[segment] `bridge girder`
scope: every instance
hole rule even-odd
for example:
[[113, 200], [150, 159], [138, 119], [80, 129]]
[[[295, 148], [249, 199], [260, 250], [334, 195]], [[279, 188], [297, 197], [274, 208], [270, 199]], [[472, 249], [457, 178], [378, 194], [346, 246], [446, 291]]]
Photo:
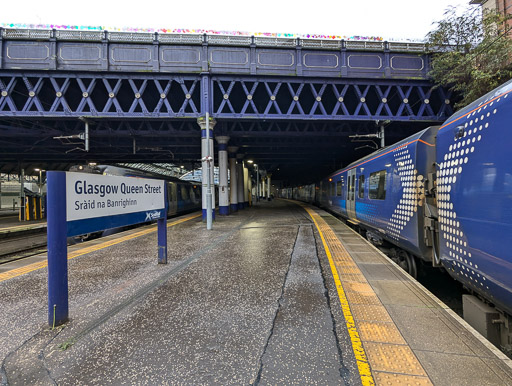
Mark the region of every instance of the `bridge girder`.
[[147, 119], [197, 118], [209, 111], [214, 119], [261, 120], [348, 120], [439, 121], [451, 115], [450, 94], [441, 88], [433, 88], [428, 81], [351, 79], [270, 77], [245, 77], [198, 75], [127, 74], [22, 72], [0, 71], [0, 117], [49, 118], [69, 118], [73, 117]]

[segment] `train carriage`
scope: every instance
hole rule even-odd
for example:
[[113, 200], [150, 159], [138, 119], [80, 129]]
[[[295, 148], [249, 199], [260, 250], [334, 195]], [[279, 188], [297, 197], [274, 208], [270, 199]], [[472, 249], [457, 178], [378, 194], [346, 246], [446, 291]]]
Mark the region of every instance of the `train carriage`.
[[437, 185], [439, 217], [440, 257], [443, 264], [454, 278], [492, 302], [499, 308], [512, 314], [512, 252], [510, 240], [512, 233], [512, 165], [510, 147], [512, 143], [512, 81], [479, 99], [451, 117], [438, 131], [437, 140]]
[[425, 232], [425, 217], [431, 211], [425, 208], [427, 204], [432, 204], [431, 192], [433, 175], [435, 171], [435, 135], [438, 127], [430, 127], [392, 146], [376, 152], [327, 177], [321, 184], [321, 200], [329, 209], [340, 214], [365, 231], [368, 238], [378, 245], [400, 244], [401, 250], [393, 251], [398, 254], [397, 259], [411, 274], [415, 274], [415, 262], [413, 256], [429, 261], [433, 260], [432, 236]]

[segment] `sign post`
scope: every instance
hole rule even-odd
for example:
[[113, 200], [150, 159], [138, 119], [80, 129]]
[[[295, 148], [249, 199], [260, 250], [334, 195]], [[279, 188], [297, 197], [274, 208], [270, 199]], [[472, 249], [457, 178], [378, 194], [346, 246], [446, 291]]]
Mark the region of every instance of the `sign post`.
[[[165, 215], [157, 220], [158, 228], [158, 264], [167, 264], [167, 216]], [[167, 186], [165, 184], [164, 189], [164, 199], [166, 204], [168, 202], [167, 195], [168, 194], [167, 190]], [[165, 213], [167, 213], [167, 205], [166, 207]]]
[[165, 181], [139, 178], [97, 175], [93, 174], [50, 171], [47, 175], [47, 198], [48, 282], [48, 322], [53, 328], [68, 321], [68, 281], [67, 258], [67, 237], [156, 220], [158, 224], [158, 263], [167, 264], [167, 191]]
[[50, 326], [54, 327], [64, 323], [68, 320], [68, 281], [67, 258], [67, 235], [66, 212], [66, 176], [65, 172], [49, 172], [47, 180], [47, 240], [48, 250], [47, 254], [48, 258], [48, 322]]

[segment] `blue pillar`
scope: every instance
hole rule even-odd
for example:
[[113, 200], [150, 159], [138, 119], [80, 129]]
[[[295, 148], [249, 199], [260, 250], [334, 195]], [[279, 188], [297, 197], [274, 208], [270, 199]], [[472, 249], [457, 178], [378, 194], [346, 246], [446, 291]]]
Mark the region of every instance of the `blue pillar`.
[[268, 189], [267, 198], [269, 202], [271, 199], [271, 174], [267, 173], [267, 187]]
[[228, 163], [227, 144], [229, 140], [229, 136], [217, 136], [216, 138], [218, 143], [219, 161], [219, 215], [229, 215], [229, 201], [228, 178]]
[[248, 168], [246, 164], [244, 163], [243, 167], [244, 179], [244, 207], [249, 207], [249, 197], [250, 193], [249, 186], [249, 180], [250, 178]]
[[244, 155], [242, 154], [237, 154], [237, 185], [238, 205], [238, 209], [244, 209], [244, 172], [243, 159]]
[[66, 176], [65, 172], [52, 172], [47, 173], [47, 238], [48, 250], [47, 254], [48, 258], [48, 322], [50, 326], [57, 326], [65, 323], [68, 319], [69, 312], [68, 299], [68, 280], [67, 257], [67, 234], [66, 211]]
[[230, 206], [231, 212], [236, 212], [238, 209], [238, 189], [237, 176], [236, 157], [236, 153], [239, 147], [231, 146], [227, 148], [230, 155], [229, 163], [230, 161]]

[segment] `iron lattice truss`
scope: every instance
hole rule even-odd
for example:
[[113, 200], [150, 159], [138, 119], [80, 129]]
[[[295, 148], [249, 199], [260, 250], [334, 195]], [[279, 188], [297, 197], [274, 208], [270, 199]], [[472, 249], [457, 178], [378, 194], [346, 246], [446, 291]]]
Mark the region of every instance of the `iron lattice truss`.
[[386, 80], [333, 80], [259, 79], [245, 78], [213, 77], [212, 82], [213, 106], [212, 115], [217, 118], [234, 118], [255, 117], [265, 119], [279, 119], [352, 120], [441, 121], [453, 113], [450, 104], [451, 93], [447, 93], [441, 88], [433, 89], [429, 82]]
[[349, 120], [442, 121], [452, 114], [450, 103], [451, 94], [440, 88], [433, 89], [427, 81], [397, 80], [392, 79], [380, 80], [270, 78], [259, 78], [200, 75], [188, 76], [153, 74], [141, 74], [59, 73], [2, 72], [0, 76], [0, 117], [57, 117], [140, 118], [195, 118], [205, 115], [207, 109], [215, 119], [248, 119]]
[[80, 74], [72, 73], [64, 74], [60, 73], [24, 73], [0, 74], [0, 116], [10, 116], [77, 117], [84, 116], [116, 118], [125, 118], [150, 117], [157, 118], [196, 117], [200, 116], [200, 81], [199, 77], [149, 75], [130, 75]]

